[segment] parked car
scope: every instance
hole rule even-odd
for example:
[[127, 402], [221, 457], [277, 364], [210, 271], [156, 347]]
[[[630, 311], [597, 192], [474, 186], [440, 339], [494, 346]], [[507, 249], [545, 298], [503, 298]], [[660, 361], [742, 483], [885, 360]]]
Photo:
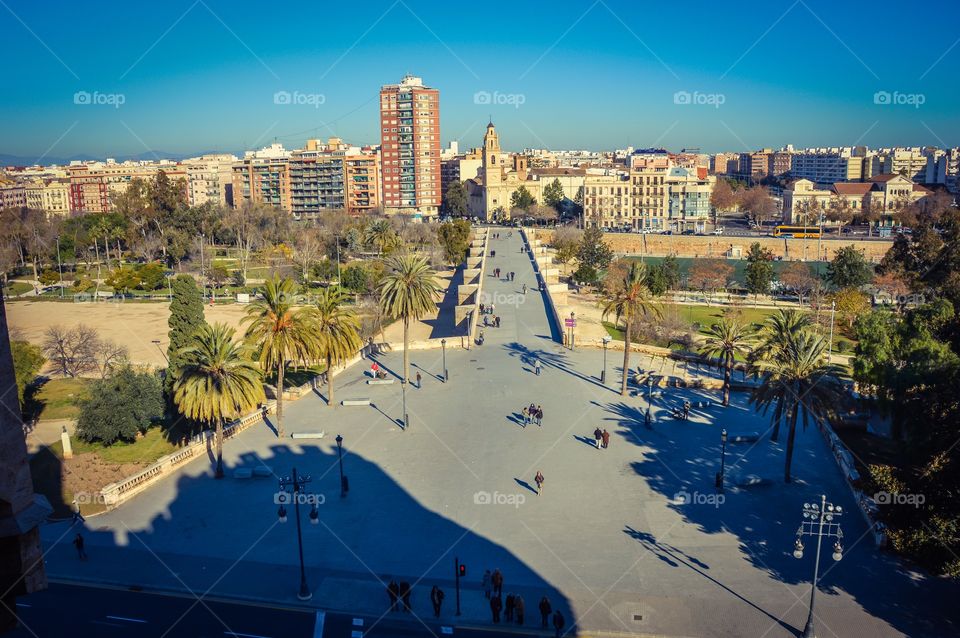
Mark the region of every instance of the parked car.
[[713, 235], [717, 235], [718, 236], [723, 234], [723, 227], [716, 227], [712, 232]]

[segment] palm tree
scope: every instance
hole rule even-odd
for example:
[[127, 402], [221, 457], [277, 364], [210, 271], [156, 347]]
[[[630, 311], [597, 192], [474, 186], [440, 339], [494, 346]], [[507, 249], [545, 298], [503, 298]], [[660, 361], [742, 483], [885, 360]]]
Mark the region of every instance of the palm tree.
[[427, 313], [436, 309], [435, 297], [441, 290], [434, 273], [425, 256], [413, 254], [392, 256], [385, 261], [387, 271], [380, 283], [380, 306], [385, 314], [395, 319], [402, 319], [404, 331], [403, 375], [402, 383], [406, 384], [408, 376], [408, 346], [409, 326], [411, 319], [417, 320]]
[[309, 308], [295, 309], [293, 305], [296, 288], [292, 278], [281, 280], [277, 274], [272, 279], [268, 279], [262, 292], [262, 298], [257, 299], [248, 309], [242, 323], [249, 323], [244, 337], [256, 348], [259, 361], [264, 370], [277, 369], [277, 426], [278, 438], [283, 437], [283, 395], [284, 371], [287, 361], [306, 362], [318, 351], [316, 338], [312, 330]]
[[776, 358], [760, 359], [753, 364], [762, 377], [762, 383], [753, 391], [750, 402], [755, 405], [765, 414], [772, 408], [771, 420], [778, 428], [780, 421], [786, 421], [788, 428], [784, 479], [787, 484], [791, 481], [791, 468], [797, 422], [801, 419], [805, 430], [810, 420], [822, 424], [833, 412], [842, 392], [839, 380], [840, 368], [827, 362], [828, 343], [826, 339], [805, 328], [791, 338]]
[[745, 357], [749, 352], [754, 340], [754, 328], [735, 319], [722, 318], [719, 322], [713, 324], [706, 332], [706, 337], [700, 349], [701, 354], [708, 357], [719, 359], [719, 363], [724, 369], [724, 381], [722, 391], [722, 400], [724, 407], [729, 405], [731, 379], [734, 365], [737, 356]]
[[613, 314], [618, 325], [623, 321], [624, 327], [624, 354], [621, 389], [621, 396], [626, 396], [629, 370], [629, 361], [631, 346], [631, 334], [634, 321], [641, 316], [652, 312], [659, 318], [661, 314], [659, 309], [651, 301], [652, 295], [646, 284], [646, 268], [641, 262], [633, 262], [629, 270], [625, 275], [622, 282], [617, 282], [613, 289], [604, 296], [603, 304], [602, 320]]
[[[762, 360], [773, 361], [785, 358], [792, 345], [801, 334], [809, 330], [812, 324], [809, 314], [792, 309], [780, 309], [777, 313], [769, 317], [757, 334], [759, 346], [750, 354], [749, 358], [754, 374], [759, 374], [756, 363]], [[774, 427], [770, 437], [772, 441], [778, 441], [780, 426], [780, 419], [774, 421]]]
[[362, 345], [359, 333], [359, 320], [353, 307], [345, 305], [346, 294], [339, 287], [327, 287], [318, 293], [311, 320], [319, 348], [317, 355], [325, 359], [328, 390], [327, 406], [333, 405], [334, 396], [333, 377], [334, 366], [342, 364], [358, 351]]
[[208, 325], [204, 323], [191, 339], [190, 343], [180, 351], [182, 359], [189, 362], [179, 369], [173, 388], [173, 399], [179, 410], [187, 418], [215, 425], [215, 439], [217, 462], [215, 478], [223, 478], [222, 448], [224, 423], [240, 416], [265, 400], [261, 372], [252, 358], [248, 347], [233, 341], [234, 330], [223, 324]]
[[377, 247], [378, 255], [383, 255], [386, 250], [394, 247], [398, 244], [399, 238], [387, 219], [383, 219], [372, 222], [367, 228], [364, 234], [364, 242]]

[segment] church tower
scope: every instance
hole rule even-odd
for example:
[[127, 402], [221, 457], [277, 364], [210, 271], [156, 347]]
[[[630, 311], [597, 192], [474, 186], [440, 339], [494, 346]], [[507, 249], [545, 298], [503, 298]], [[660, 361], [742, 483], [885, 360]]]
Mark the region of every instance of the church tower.
[[484, 182], [485, 186], [498, 185], [501, 183], [502, 179], [503, 168], [505, 164], [503, 154], [500, 147], [499, 138], [492, 121], [488, 125], [483, 140], [482, 163]]

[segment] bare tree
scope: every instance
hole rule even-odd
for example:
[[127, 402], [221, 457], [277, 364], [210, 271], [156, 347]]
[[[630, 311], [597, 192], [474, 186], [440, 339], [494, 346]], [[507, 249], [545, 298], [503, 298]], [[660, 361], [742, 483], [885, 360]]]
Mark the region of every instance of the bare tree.
[[804, 262], [792, 262], [784, 269], [779, 278], [781, 283], [787, 288], [791, 290], [797, 295], [799, 304], [802, 305], [804, 297], [812, 292], [817, 283], [818, 279], [812, 271], [809, 265]]
[[110, 375], [113, 371], [126, 365], [129, 361], [129, 353], [126, 347], [115, 343], [109, 340], [99, 340], [98, 357], [98, 363], [101, 377], [104, 378]]
[[42, 347], [46, 356], [56, 367], [58, 372], [63, 376], [76, 377], [86, 373], [97, 371], [99, 367], [98, 360], [100, 348], [100, 342], [96, 330], [82, 324], [70, 330], [58, 325], [50, 327], [47, 331]]
[[292, 236], [292, 258], [300, 270], [303, 283], [308, 281], [311, 266], [323, 256], [325, 247], [322, 230], [315, 226], [301, 229]]

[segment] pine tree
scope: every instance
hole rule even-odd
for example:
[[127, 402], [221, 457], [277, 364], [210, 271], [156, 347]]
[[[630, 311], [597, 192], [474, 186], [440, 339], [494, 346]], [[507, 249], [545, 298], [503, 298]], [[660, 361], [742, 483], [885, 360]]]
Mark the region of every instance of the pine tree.
[[165, 379], [165, 388], [169, 393], [177, 373], [188, 362], [180, 351], [192, 343], [192, 338], [205, 323], [201, 293], [192, 276], [186, 275], [181, 275], [175, 278], [172, 285], [172, 300], [170, 306], [170, 316], [168, 320], [169, 331], [168, 362], [168, 372]]

